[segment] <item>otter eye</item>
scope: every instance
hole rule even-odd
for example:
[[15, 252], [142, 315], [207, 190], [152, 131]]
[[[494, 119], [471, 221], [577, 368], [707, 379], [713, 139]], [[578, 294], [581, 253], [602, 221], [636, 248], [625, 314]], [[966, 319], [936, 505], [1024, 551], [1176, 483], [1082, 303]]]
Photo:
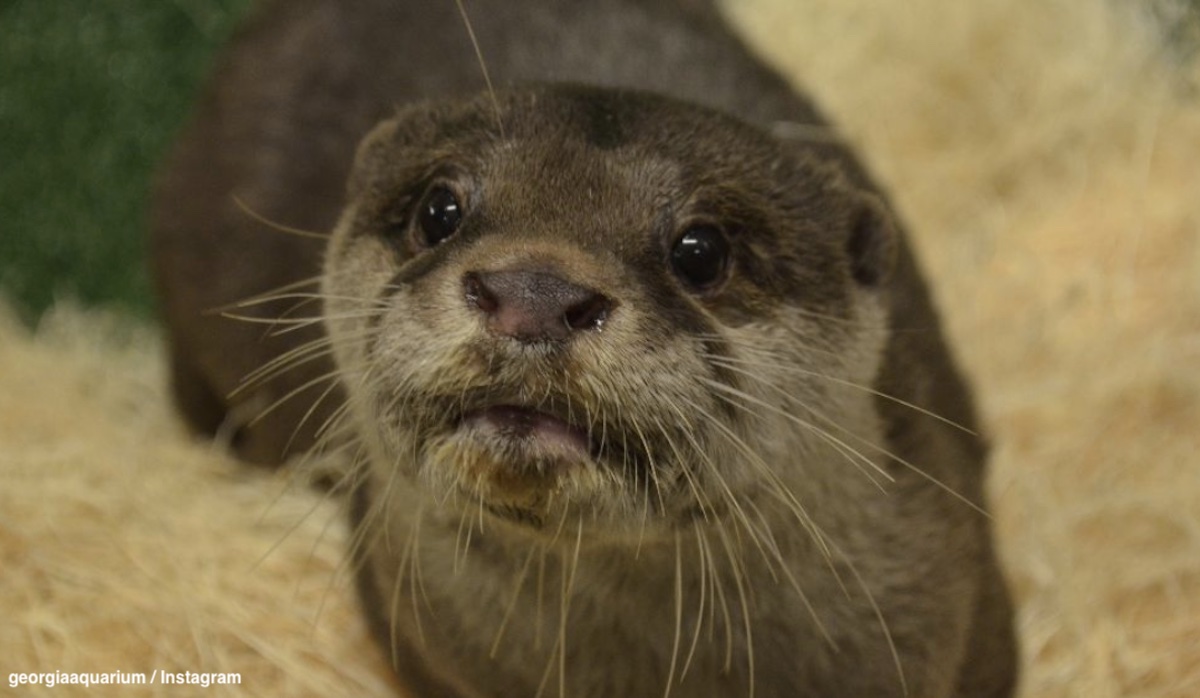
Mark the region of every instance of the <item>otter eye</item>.
[[675, 242], [670, 253], [670, 264], [675, 275], [695, 290], [706, 290], [721, 281], [727, 268], [730, 249], [728, 240], [720, 228], [712, 225], [700, 224], [688, 228]]
[[418, 214], [418, 222], [423, 243], [431, 247], [439, 244], [458, 231], [462, 221], [463, 211], [459, 200], [448, 187], [439, 186], [430, 190], [421, 203]]

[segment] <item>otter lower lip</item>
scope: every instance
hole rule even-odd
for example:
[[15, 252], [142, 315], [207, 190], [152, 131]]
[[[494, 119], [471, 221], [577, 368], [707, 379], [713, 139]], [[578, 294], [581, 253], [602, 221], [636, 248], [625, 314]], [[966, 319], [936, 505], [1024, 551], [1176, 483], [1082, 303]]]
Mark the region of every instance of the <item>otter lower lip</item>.
[[477, 429], [485, 433], [493, 433], [507, 438], [536, 440], [549, 445], [564, 447], [573, 451], [589, 452], [589, 439], [586, 430], [573, 425], [558, 417], [529, 408], [516, 405], [497, 405], [467, 413], [463, 420], [463, 425]]

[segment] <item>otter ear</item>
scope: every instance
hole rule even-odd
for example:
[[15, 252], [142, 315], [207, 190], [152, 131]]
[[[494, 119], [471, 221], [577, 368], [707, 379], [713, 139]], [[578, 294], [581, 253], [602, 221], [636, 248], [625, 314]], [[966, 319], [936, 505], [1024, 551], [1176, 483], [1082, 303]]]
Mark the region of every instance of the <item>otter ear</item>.
[[851, 218], [846, 245], [854, 279], [863, 286], [876, 287], [886, 282], [893, 269], [897, 252], [897, 233], [891, 213], [882, 201], [874, 195], [864, 193], [860, 195], [858, 209]]

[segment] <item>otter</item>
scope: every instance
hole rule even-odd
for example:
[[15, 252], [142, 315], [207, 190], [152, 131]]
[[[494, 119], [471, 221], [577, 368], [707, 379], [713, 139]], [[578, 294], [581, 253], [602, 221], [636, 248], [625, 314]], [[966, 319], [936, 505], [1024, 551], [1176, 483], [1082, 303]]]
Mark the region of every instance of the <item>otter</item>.
[[405, 689], [418, 696], [895, 696], [997, 698], [1013, 694], [1017, 673], [1011, 606], [982, 500], [987, 451], [965, 382], [943, 338], [929, 292], [889, 199], [811, 101], [750, 53], [711, 3], [699, 0], [471, 0], [292, 0], [267, 4], [231, 44], [161, 177], [152, 215], [152, 259], [168, 335], [175, 400], [194, 429], [227, 438], [240, 458], [269, 465], [322, 446], [342, 453], [358, 591], [371, 629]]

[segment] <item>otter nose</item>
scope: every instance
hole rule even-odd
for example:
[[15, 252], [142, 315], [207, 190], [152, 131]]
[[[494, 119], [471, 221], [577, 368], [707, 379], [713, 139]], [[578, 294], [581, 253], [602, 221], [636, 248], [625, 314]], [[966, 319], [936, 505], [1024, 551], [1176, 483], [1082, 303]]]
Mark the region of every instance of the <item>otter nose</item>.
[[468, 304], [484, 312], [490, 329], [496, 333], [523, 342], [550, 341], [565, 341], [578, 331], [598, 329], [605, 321], [615, 304], [611, 299], [595, 291], [569, 282], [553, 274], [521, 270], [487, 272], [469, 272], [464, 276], [463, 283]]

